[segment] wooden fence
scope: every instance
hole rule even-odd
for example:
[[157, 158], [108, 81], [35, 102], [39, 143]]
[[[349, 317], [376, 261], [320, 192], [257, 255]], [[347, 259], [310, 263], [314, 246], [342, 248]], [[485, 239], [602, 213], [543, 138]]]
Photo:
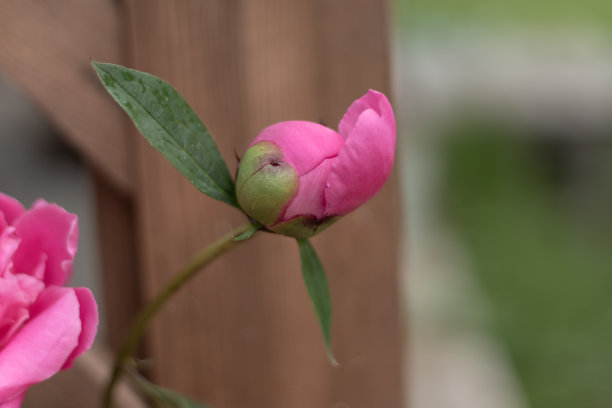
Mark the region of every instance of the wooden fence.
[[[389, 93], [389, 29], [387, 1], [376, 0], [4, 0], [0, 5], [0, 69], [23, 87], [72, 146], [81, 153], [95, 175], [109, 346], [115, 348], [141, 301], [151, 296], [195, 251], [244, 221], [238, 212], [202, 195], [145, 142], [102, 88], [89, 65], [90, 59], [118, 63], [153, 73], [174, 85], [208, 126], [231, 169], [260, 128], [277, 121], [295, 119], [321, 121], [334, 128], [350, 103], [371, 88]], [[397, 185], [395, 174], [375, 199], [313, 240], [328, 273], [334, 308], [333, 345], [341, 366], [334, 368], [327, 362], [321, 336], [301, 278], [296, 242], [266, 233], [219, 260], [181, 292], [157, 318], [146, 339], [142, 354], [154, 361], [153, 380], [219, 407], [303, 408], [324, 407], [368, 407], [393, 408], [402, 406], [402, 346], [397, 268], [397, 242], [400, 224]], [[102, 381], [87, 379], [91, 391], [78, 382], [89, 375], [105, 377], [99, 367], [62, 384], [86, 399], [72, 405], [53, 404], [53, 382], [32, 392], [47, 403], [33, 406], [94, 406]], [[88, 364], [105, 366], [109, 359], [89, 357]]]

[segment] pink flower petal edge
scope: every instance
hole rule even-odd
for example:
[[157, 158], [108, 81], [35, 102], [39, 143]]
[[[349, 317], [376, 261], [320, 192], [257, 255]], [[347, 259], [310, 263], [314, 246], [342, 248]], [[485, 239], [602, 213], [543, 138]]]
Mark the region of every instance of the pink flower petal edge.
[[79, 233], [77, 216], [67, 212], [62, 208], [54, 204], [50, 204], [41, 200], [36, 203], [34, 207], [16, 220], [15, 225], [16, 234], [21, 238], [21, 243], [13, 258], [16, 273], [32, 274], [43, 257], [46, 266], [42, 280], [48, 285], [64, 285], [71, 277], [73, 270], [73, 260], [77, 249]]
[[19, 202], [0, 193], [0, 408], [19, 407], [29, 386], [45, 380], [61, 370], [72, 366], [74, 359], [90, 348], [96, 335], [98, 324], [98, 312], [95, 300], [89, 289], [64, 287], [72, 272], [72, 265], [78, 242], [78, 226], [77, 217], [58, 206], [42, 200], [37, 201], [31, 209], [26, 211]]
[[4, 215], [2, 217], [7, 225], [12, 225], [17, 218], [23, 214], [25, 210], [22, 204], [17, 200], [7, 195], [0, 193], [0, 214]]
[[88, 288], [73, 288], [75, 294], [79, 303], [79, 317], [81, 324], [81, 331], [79, 335], [77, 345], [67, 359], [62, 368], [63, 369], [72, 367], [74, 360], [80, 355], [89, 349], [93, 343], [96, 336], [99, 323], [97, 304], [91, 292]]
[[344, 139], [334, 131], [322, 125], [313, 122], [301, 121], [287, 121], [274, 124], [262, 130], [255, 140], [251, 144], [251, 146], [262, 141], [268, 141], [276, 144], [281, 147], [286, 160], [292, 164], [300, 177], [312, 170], [324, 160], [328, 158], [335, 157], [344, 144]]
[[352, 104], [339, 124], [340, 134], [347, 140], [334, 162], [325, 188], [326, 215], [344, 215], [359, 207], [377, 193], [387, 180], [393, 167], [396, 138], [396, 127], [392, 109], [388, 100], [383, 94], [369, 89], [367, 94]]
[[23, 400], [25, 396], [25, 393], [21, 393], [23, 394], [17, 396], [9, 401], [1, 402], [0, 403], [0, 408], [18, 408], [22, 406]]
[[60, 370], [66, 362], [67, 358], [77, 346], [81, 328], [78, 299], [73, 289], [60, 287], [51, 287], [43, 292], [33, 306], [31, 318], [0, 353], [0, 401], [9, 400], [25, 392], [29, 386], [47, 379]]
[[332, 168], [333, 160], [329, 159], [323, 161], [320, 165], [306, 174], [300, 177], [297, 194], [286, 209], [282, 217], [283, 220], [289, 220], [294, 217], [306, 214], [313, 215], [320, 219], [325, 215], [325, 197], [324, 193], [325, 189], [325, 183], [320, 180], [327, 180]]

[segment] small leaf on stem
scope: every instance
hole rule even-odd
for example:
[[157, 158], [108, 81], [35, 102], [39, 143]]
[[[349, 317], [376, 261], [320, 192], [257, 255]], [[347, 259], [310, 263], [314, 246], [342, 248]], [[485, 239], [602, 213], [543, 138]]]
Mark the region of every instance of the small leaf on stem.
[[103, 84], [112, 96], [131, 118], [144, 137], [174, 165], [197, 189], [211, 197], [238, 208], [235, 193], [235, 186], [228, 169], [215, 143], [207, 129], [187, 103], [170, 84], [150, 74], [107, 63], [91, 62]]
[[237, 235], [232, 239], [237, 242], [246, 240], [252, 237], [255, 233], [263, 228], [263, 226], [257, 222], [256, 221], [252, 221], [251, 227], [247, 230]]
[[125, 370], [129, 375], [129, 377], [137, 388], [158, 408], [213, 408], [209, 405], [200, 403], [184, 396], [178, 392], [153, 384], [141, 375], [133, 368], [130, 368]]
[[303, 278], [321, 328], [328, 356], [333, 366], [338, 364], [333, 355], [331, 345], [331, 298], [325, 272], [319, 259], [313, 247], [307, 239], [297, 239], [299, 249], [302, 268]]

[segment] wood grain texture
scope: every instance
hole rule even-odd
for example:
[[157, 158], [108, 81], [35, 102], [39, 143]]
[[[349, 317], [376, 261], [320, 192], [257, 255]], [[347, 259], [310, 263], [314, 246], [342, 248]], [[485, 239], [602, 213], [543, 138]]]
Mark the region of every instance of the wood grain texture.
[[115, 104], [98, 81], [90, 64], [90, 59], [122, 63], [124, 51], [122, 46], [123, 24], [118, 2], [107, 0], [59, 0], [50, 2], [38, 0], [5, 0], [0, 3], [0, 69], [23, 87], [67, 140], [88, 159], [90, 163], [122, 190], [127, 191], [131, 188], [131, 143], [126, 137], [128, 128], [125, 116]]
[[[219, 407], [305, 408], [320, 407], [401, 407], [401, 340], [397, 282], [398, 194], [394, 176], [376, 198], [314, 240], [330, 280], [334, 308], [333, 343], [341, 367], [333, 368], [327, 362], [321, 335], [301, 277], [297, 247], [293, 240], [264, 233], [216, 262], [175, 298], [158, 318], [152, 330], [149, 344], [155, 364], [154, 377], [159, 382]], [[235, 151], [240, 155], [261, 127], [284, 119], [321, 120], [334, 128], [351, 102], [371, 88], [389, 92], [389, 64], [386, 2], [378, 0], [260, 0], [256, 1], [200, 0], [125, 0], [128, 7], [133, 67], [156, 74], [172, 83], [194, 108], [211, 131], [232, 171], [236, 166]], [[149, 297], [197, 250], [245, 220], [238, 212], [199, 193], [143, 140], [137, 145], [137, 196], [145, 292]]]
[[104, 292], [104, 300], [103, 304], [106, 328], [106, 340], [112, 349], [118, 349], [133, 319], [141, 306], [141, 293], [135, 219], [132, 197], [126, 195], [120, 191], [105, 178], [94, 171], [93, 177], [94, 181], [102, 276], [100, 278], [103, 284]]

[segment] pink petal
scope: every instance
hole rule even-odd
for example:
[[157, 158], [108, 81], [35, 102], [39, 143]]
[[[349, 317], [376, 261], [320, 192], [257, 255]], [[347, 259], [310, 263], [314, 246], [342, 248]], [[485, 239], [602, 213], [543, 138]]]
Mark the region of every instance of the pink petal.
[[8, 343], [30, 317], [30, 308], [44, 289], [44, 283], [29, 275], [20, 274], [16, 275], [8, 272], [0, 280], [0, 321], [0, 350]]
[[352, 131], [360, 116], [365, 110], [370, 109], [374, 110], [380, 116], [393, 128], [393, 132], [395, 132], [395, 122], [392, 108], [388, 100], [385, 95], [377, 91], [370, 89], [365, 95], [352, 103], [338, 125], [339, 133], [343, 138], [347, 138]]
[[0, 352], [0, 401], [9, 401], [23, 394], [29, 386], [47, 379], [60, 370], [77, 345], [81, 331], [81, 323], [79, 313], [79, 301], [73, 289], [60, 287], [51, 287], [43, 291], [31, 309], [31, 318], [27, 323]]
[[37, 199], [32, 206], [32, 210], [33, 209], [46, 206], [50, 204], [45, 200], [43, 199]]
[[0, 277], [2, 277], [7, 269], [12, 260], [13, 255], [16, 251], [19, 245], [19, 239], [15, 236], [14, 231], [14, 227], [9, 227], [0, 232]]
[[21, 203], [15, 199], [7, 195], [0, 193], [0, 214], [4, 215], [4, 219], [8, 225], [12, 225], [19, 216], [23, 214], [25, 210]]
[[262, 141], [269, 141], [274, 143], [281, 148], [285, 156], [285, 160], [292, 164], [300, 176], [308, 172], [314, 168], [325, 159], [336, 156], [344, 143], [344, 139], [334, 131], [317, 123], [304, 121], [288, 121], [274, 124], [262, 130], [251, 144], [251, 146]]
[[0, 401], [0, 408], [20, 408], [23, 402], [24, 396], [25, 398], [25, 393], [22, 394], [17, 396], [9, 401]]
[[80, 318], [82, 329], [78, 339], [78, 344], [66, 361], [62, 369], [71, 367], [74, 359], [89, 349], [93, 343], [97, 332], [99, 320], [97, 305], [91, 291], [87, 288], [73, 288], [74, 291], [78, 299], [80, 307], [79, 310]]
[[308, 173], [300, 177], [297, 193], [285, 211], [281, 221], [286, 221], [296, 216], [303, 215], [313, 215], [320, 219], [324, 216], [325, 208], [325, 189], [326, 181], [331, 171], [333, 159], [329, 159], [324, 161], [317, 167]]
[[20, 238], [21, 242], [13, 258], [15, 273], [34, 274], [42, 259], [46, 259], [46, 267], [43, 281], [48, 285], [63, 285], [68, 281], [72, 273], [73, 260], [77, 250], [79, 230], [77, 216], [69, 213], [59, 206], [40, 201], [34, 207], [19, 218], [15, 224], [16, 235]]
[[369, 91], [366, 95], [351, 105], [339, 126], [341, 134], [347, 138], [346, 142], [334, 162], [327, 184], [325, 192], [326, 206], [325, 216], [343, 215], [355, 209], [363, 204], [375, 194], [383, 185], [387, 179], [393, 166], [396, 135], [394, 119], [390, 104], [384, 95], [374, 91]]

